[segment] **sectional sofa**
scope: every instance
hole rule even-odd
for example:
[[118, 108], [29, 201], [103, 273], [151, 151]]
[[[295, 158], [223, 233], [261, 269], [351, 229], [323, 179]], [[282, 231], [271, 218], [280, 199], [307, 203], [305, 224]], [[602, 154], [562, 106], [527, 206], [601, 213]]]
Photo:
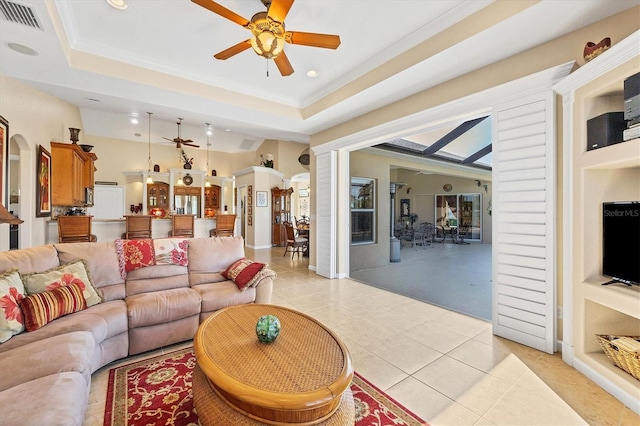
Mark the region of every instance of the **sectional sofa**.
[[217, 310], [227, 306], [248, 303], [270, 303], [275, 273], [264, 268], [243, 290], [223, 272], [231, 265], [244, 258], [244, 240], [239, 237], [166, 239], [165, 244], [179, 244], [184, 250], [178, 261], [160, 262], [153, 259], [131, 267], [133, 256], [124, 262], [127, 239], [110, 242], [54, 244], [0, 253], [0, 276], [16, 276], [14, 268], [24, 280], [40, 277], [45, 271], [53, 271], [82, 262], [101, 302], [56, 319], [36, 330], [19, 332], [0, 344], [0, 425], [79, 425], [83, 423], [88, 400], [92, 373], [113, 361], [175, 343], [192, 339], [201, 321]]

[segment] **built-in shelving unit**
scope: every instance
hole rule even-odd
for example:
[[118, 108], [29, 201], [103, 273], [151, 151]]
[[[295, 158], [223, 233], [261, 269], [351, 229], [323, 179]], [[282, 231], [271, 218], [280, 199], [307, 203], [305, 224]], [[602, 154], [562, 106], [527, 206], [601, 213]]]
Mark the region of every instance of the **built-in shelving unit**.
[[640, 381], [616, 366], [605, 354], [595, 338], [595, 334], [631, 335], [640, 336], [640, 286], [628, 287], [620, 284], [602, 286], [609, 278], [602, 276], [602, 203], [612, 201], [640, 201], [640, 138], [587, 152], [587, 120], [607, 112], [623, 111], [623, 79], [640, 72], [640, 32], [636, 32], [576, 71], [557, 84], [554, 89], [563, 96], [564, 126], [563, 242], [564, 246], [563, 301], [564, 320], [563, 333], [563, 359], [604, 388], [640, 415]]

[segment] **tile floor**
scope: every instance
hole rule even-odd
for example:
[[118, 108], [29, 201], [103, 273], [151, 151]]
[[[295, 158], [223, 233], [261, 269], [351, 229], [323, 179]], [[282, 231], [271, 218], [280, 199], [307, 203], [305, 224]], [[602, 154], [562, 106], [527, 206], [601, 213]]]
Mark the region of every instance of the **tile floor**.
[[[581, 374], [563, 362], [559, 355], [549, 355], [492, 335], [490, 323], [396, 294], [349, 279], [327, 280], [308, 270], [308, 259], [282, 255], [283, 248], [255, 251], [247, 249], [247, 257], [268, 263], [279, 274], [274, 286], [273, 303], [293, 308], [314, 316], [336, 331], [348, 345], [356, 370], [405, 406], [433, 425], [640, 425], [640, 417]], [[93, 374], [90, 399], [84, 425], [101, 425], [103, 418], [109, 365]], [[164, 350], [160, 350], [143, 356], [156, 355]], [[176, 350], [175, 346], [163, 351]]]

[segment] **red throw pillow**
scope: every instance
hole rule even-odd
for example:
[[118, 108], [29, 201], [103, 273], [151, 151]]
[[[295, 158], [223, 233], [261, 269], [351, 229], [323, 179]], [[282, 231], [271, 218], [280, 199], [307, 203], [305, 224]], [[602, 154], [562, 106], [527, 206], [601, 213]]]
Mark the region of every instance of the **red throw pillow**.
[[243, 257], [230, 265], [222, 274], [225, 278], [230, 279], [236, 284], [241, 291], [255, 284], [255, 283], [260, 277], [259, 273], [266, 267], [266, 263], [255, 262]]
[[152, 239], [126, 240], [119, 239], [115, 241], [119, 263], [121, 276], [123, 280], [126, 279], [127, 273], [133, 270], [144, 267], [156, 265], [155, 252], [154, 244]]
[[83, 310], [87, 308], [87, 304], [83, 294], [83, 289], [77, 284], [73, 283], [65, 286], [58, 287], [52, 290], [34, 294], [26, 297], [20, 301], [20, 307], [22, 311], [25, 326], [28, 331], [35, 331], [50, 322], [62, 316]]

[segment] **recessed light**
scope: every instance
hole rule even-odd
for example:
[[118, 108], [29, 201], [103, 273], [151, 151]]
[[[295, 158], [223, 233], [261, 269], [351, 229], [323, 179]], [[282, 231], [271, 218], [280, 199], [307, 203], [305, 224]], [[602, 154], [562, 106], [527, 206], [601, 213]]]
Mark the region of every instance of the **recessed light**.
[[227, 128], [223, 130], [227, 131], [225, 132], [229, 132], [232, 130]]
[[128, 5], [125, 0], [105, 0], [109, 5], [117, 9], [122, 10], [126, 10], [128, 7]]
[[306, 72], [306, 75], [311, 78], [314, 78], [318, 76], [320, 74], [315, 70], [310, 70]]
[[131, 124], [138, 124], [138, 119], [134, 117], [134, 118], [131, 119]]
[[7, 46], [13, 50], [20, 53], [31, 56], [38, 56], [39, 54], [37, 51], [27, 46], [17, 43], [7, 43]]

